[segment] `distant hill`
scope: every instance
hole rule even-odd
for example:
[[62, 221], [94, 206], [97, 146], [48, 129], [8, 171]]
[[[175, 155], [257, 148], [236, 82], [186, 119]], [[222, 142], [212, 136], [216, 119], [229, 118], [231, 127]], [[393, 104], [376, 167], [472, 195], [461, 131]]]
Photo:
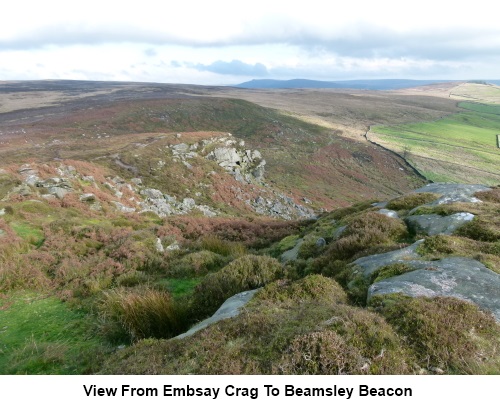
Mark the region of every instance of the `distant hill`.
[[413, 87], [437, 83], [450, 82], [445, 80], [420, 80], [398, 79], [361, 80], [331, 81], [323, 81], [303, 79], [282, 80], [266, 79], [255, 79], [235, 86], [235, 87], [256, 89], [305, 88], [332, 88], [339, 89], [346, 88], [372, 90], [392, 90]]

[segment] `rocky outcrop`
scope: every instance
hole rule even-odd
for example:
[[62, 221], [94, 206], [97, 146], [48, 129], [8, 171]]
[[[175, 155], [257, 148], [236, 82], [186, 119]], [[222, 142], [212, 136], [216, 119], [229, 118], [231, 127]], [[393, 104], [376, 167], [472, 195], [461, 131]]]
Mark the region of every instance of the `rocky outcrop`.
[[353, 262], [354, 269], [353, 274], [356, 276], [361, 275], [367, 279], [369, 279], [376, 270], [386, 265], [397, 263], [406, 263], [411, 260], [415, 260], [421, 258], [417, 251], [418, 246], [423, 243], [424, 240], [420, 240], [407, 247], [401, 249], [380, 254], [377, 254], [360, 258]]
[[[473, 195], [480, 191], [486, 191], [491, 190], [490, 188], [482, 185], [443, 183], [432, 183], [413, 191], [413, 193], [435, 193], [441, 195], [438, 199], [430, 203], [423, 205], [424, 206], [434, 206], [444, 204], [450, 204], [456, 202], [475, 203], [482, 202]], [[414, 211], [420, 207], [418, 207], [413, 210]]]
[[212, 324], [224, 319], [233, 318], [239, 314], [240, 310], [255, 294], [260, 289], [256, 289], [239, 293], [226, 300], [213, 316], [201, 322], [194, 326], [186, 332], [174, 338], [175, 339], [181, 339], [190, 336]]
[[451, 257], [435, 261], [411, 261], [406, 263], [415, 270], [374, 283], [368, 290], [368, 303], [376, 295], [399, 293], [412, 297], [427, 296], [425, 297], [446, 296], [462, 299], [476, 304], [483, 309], [491, 312], [500, 323], [500, 275], [487, 268], [481, 263], [473, 259], [458, 257]]
[[470, 213], [462, 212], [446, 216], [441, 216], [436, 214], [422, 215], [415, 215], [407, 217], [405, 221], [412, 232], [416, 234], [421, 234], [431, 236], [441, 234], [450, 235], [464, 224], [471, 221], [474, 217], [474, 215]]
[[258, 150], [244, 150], [233, 147], [221, 147], [215, 149], [205, 156], [209, 159], [216, 161], [219, 165], [232, 174], [237, 181], [250, 183], [263, 180], [265, 171], [265, 161]]
[[[367, 303], [376, 296], [387, 294], [398, 293], [413, 297], [424, 296], [428, 297], [439, 296], [449, 296], [475, 303], [484, 310], [492, 312], [500, 323], [500, 275], [494, 272], [478, 261], [471, 258], [461, 257], [447, 257], [434, 261], [425, 260], [418, 252], [418, 248], [424, 242], [423, 238], [410, 246], [390, 252], [359, 258], [352, 263], [351, 272], [351, 280], [348, 286], [356, 295], [364, 292], [363, 288], [367, 288]], [[405, 216], [404, 220], [408, 227], [414, 234], [427, 236], [442, 235], [451, 235], [463, 225], [474, 219], [474, 215], [467, 212], [461, 212], [446, 216], [434, 214]], [[441, 195], [436, 200], [412, 209], [410, 215], [423, 207], [431, 208], [439, 205], [459, 202], [466, 203], [482, 203], [475, 195], [476, 192], [490, 190], [487, 186], [475, 185], [434, 183], [414, 191], [417, 192], [429, 192]], [[376, 271], [389, 265], [403, 265], [395, 268], [393, 273], [387, 268], [387, 276], [382, 276]]]
[[197, 205], [193, 198], [185, 198], [181, 201], [178, 201], [176, 197], [164, 194], [159, 190], [155, 189], [147, 188], [140, 191], [140, 194], [146, 197], [144, 201], [139, 203], [141, 210], [140, 212], [153, 212], [162, 218], [171, 215], [184, 215], [194, 210], [198, 210], [206, 216], [211, 217], [216, 216], [217, 212], [205, 205]]
[[315, 218], [316, 216], [313, 210], [296, 203], [295, 203], [293, 199], [281, 193], [273, 193], [270, 199], [260, 196], [254, 199], [245, 202], [252, 207], [257, 213], [268, 216], [290, 220], [294, 218]]

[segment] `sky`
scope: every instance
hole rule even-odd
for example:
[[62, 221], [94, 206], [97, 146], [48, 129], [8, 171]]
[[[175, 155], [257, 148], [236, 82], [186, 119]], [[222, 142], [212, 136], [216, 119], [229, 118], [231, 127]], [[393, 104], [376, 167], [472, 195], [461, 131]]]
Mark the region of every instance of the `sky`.
[[500, 26], [493, 0], [477, 0], [473, 2], [430, 0], [411, 2], [386, 0], [368, 1], [351, 0], [307, 1], [256, 0], [245, 2], [218, 0], [203, 1], [185, 0], [121, 0], [74, 0], [18, 0], [5, 2], [0, 9], [0, 80], [76, 79], [81, 80], [106, 80], [217, 85], [231, 85], [254, 79], [285, 79], [302, 78], [318, 80], [381, 79], [390, 78], [464, 80], [479, 79], [500, 79]]

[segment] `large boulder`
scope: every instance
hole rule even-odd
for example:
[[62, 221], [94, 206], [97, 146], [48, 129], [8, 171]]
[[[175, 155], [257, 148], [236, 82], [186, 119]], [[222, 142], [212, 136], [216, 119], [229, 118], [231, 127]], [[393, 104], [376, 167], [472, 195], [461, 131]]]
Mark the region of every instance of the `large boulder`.
[[416, 270], [379, 281], [370, 286], [368, 292], [368, 303], [375, 296], [396, 293], [400, 293], [412, 297], [427, 296], [425, 297], [445, 296], [459, 298], [476, 304], [483, 309], [491, 312], [500, 323], [500, 275], [487, 268], [481, 263], [473, 259], [458, 257], [451, 257], [435, 261], [413, 261], [406, 263]]
[[457, 213], [447, 216], [441, 216], [436, 214], [422, 215], [413, 215], [406, 218], [405, 220], [410, 230], [416, 234], [422, 234], [431, 236], [441, 234], [451, 235], [456, 230], [466, 223], [470, 221], [474, 218], [473, 214], [465, 212]]
[[214, 315], [197, 324], [186, 332], [174, 338], [175, 339], [182, 339], [192, 335], [198, 331], [205, 328], [210, 325], [224, 319], [233, 318], [239, 314], [240, 310], [255, 294], [260, 289], [256, 289], [248, 291], [242, 292], [235, 295], [225, 301], [220, 308], [216, 311]]
[[406, 263], [412, 260], [420, 259], [420, 255], [416, 252], [418, 247], [424, 240], [420, 240], [409, 246], [398, 250], [385, 253], [372, 255], [360, 258], [353, 262], [354, 267], [354, 271], [353, 275], [360, 275], [365, 278], [369, 279], [375, 271], [384, 266], [396, 263]]
[[439, 194], [442, 196], [434, 201], [425, 205], [432, 206], [457, 202], [476, 203], [481, 201], [473, 195], [477, 192], [492, 190], [484, 185], [472, 184], [437, 183], [432, 183], [414, 191], [414, 193], [434, 193]]

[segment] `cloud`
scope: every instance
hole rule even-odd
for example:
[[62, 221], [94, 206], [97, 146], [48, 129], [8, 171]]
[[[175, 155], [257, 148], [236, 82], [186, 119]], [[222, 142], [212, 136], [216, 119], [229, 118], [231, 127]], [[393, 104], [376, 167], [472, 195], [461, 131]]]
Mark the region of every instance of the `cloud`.
[[148, 57], [152, 57], [157, 56], [157, 51], [153, 48], [149, 48], [144, 50], [144, 55]]
[[219, 60], [208, 65], [199, 63], [193, 66], [196, 69], [200, 71], [206, 71], [223, 75], [247, 76], [258, 77], [263, 77], [268, 76], [268, 71], [265, 65], [261, 64], [263, 63], [249, 64], [245, 63], [239, 60], [232, 60], [231, 62], [227, 62]]

